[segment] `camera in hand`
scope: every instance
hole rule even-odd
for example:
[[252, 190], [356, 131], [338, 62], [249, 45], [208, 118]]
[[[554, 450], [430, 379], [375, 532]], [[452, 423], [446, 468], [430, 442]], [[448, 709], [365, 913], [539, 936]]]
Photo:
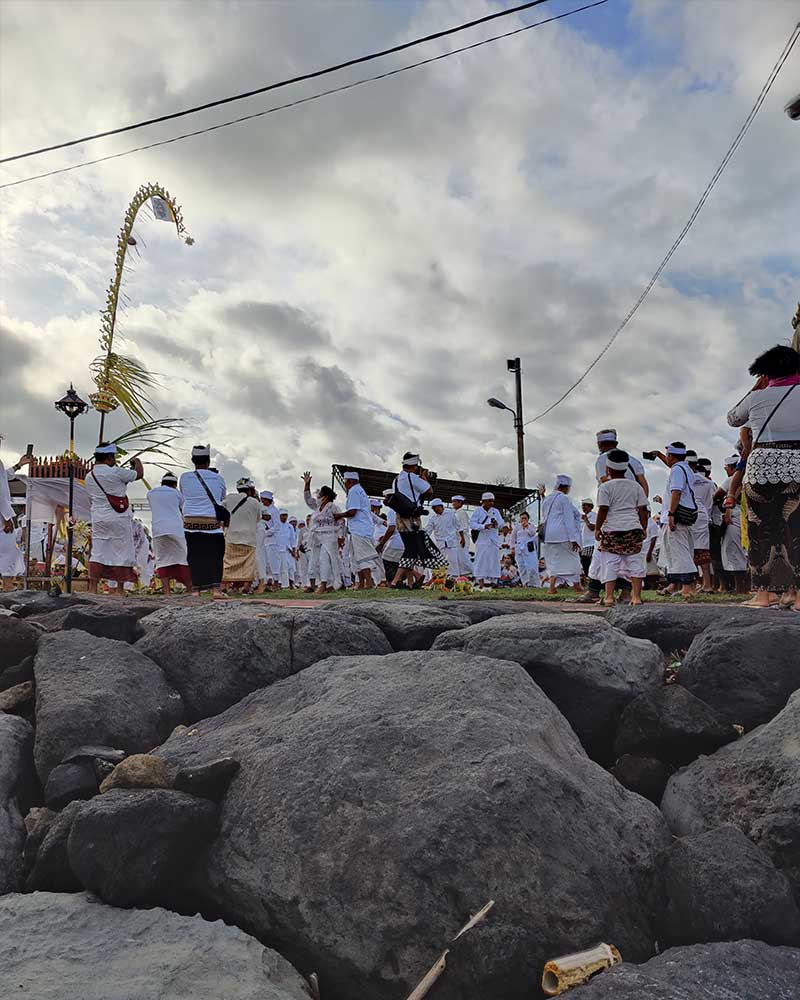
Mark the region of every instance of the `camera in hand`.
[[643, 459], [650, 461], [656, 460], [658, 454], [654, 451], [643, 451], [642, 454]]

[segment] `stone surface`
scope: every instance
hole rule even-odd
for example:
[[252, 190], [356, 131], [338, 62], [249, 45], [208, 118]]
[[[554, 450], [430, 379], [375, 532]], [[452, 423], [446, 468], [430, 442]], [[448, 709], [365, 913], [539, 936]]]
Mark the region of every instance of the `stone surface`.
[[742, 940], [733, 942], [702, 944], [671, 949], [639, 966], [625, 962], [596, 976], [589, 984], [569, 991], [569, 1000], [797, 1000], [797, 985], [800, 980], [800, 948], [774, 947], [759, 941]]
[[606, 619], [610, 624], [635, 637], [648, 639], [661, 647], [664, 652], [671, 654], [681, 654], [688, 650], [695, 637], [713, 624], [750, 624], [774, 618], [776, 612], [707, 604], [681, 604], [646, 604], [640, 607], [618, 606], [606, 613]]
[[24, 816], [24, 823], [27, 835], [23, 852], [25, 864], [29, 869], [33, 864], [38, 848], [51, 824], [58, 814], [45, 807], [35, 806]]
[[52, 768], [78, 746], [92, 742], [108, 744], [131, 753], [148, 751], [162, 742], [183, 717], [181, 698], [169, 685], [159, 667], [135, 647], [122, 642], [96, 637], [77, 630], [43, 636], [35, 661], [36, 693], [36, 731], [35, 760], [40, 777], [44, 781]]
[[174, 777], [174, 786], [176, 790], [182, 791], [218, 802], [223, 798], [234, 776], [238, 771], [240, 767], [239, 761], [232, 757], [223, 757], [204, 764], [192, 765], [179, 769]]
[[52, 809], [60, 809], [74, 800], [87, 800], [98, 794], [99, 785], [94, 763], [90, 758], [81, 758], [70, 762], [56, 765], [49, 773], [45, 784], [44, 797], [47, 806]]
[[33, 666], [34, 664], [34, 655], [26, 657], [17, 664], [6, 668], [0, 675], [0, 691], [6, 690], [19, 684], [34, 680]]
[[648, 799], [659, 806], [668, 781], [674, 771], [674, 766], [649, 756], [627, 754], [620, 757], [609, 771], [624, 787]]
[[636, 695], [657, 690], [663, 685], [664, 669], [663, 656], [656, 646], [642, 639], [632, 639], [594, 616], [577, 614], [573, 615], [534, 613], [494, 618], [466, 629], [441, 635], [434, 644], [435, 650], [455, 650], [519, 662], [566, 717], [590, 755], [604, 762], [613, 758], [612, 747], [617, 724], [622, 710]]
[[130, 643], [134, 642], [145, 633], [139, 622], [139, 617], [135, 611], [106, 605], [87, 605], [67, 608], [63, 610], [52, 611], [35, 619], [49, 631], [69, 630], [77, 629], [93, 635]]
[[170, 609], [170, 615], [154, 622], [155, 616], [147, 619], [146, 636], [134, 646], [160, 665], [170, 682], [182, 694], [190, 722], [217, 714], [252, 692], [298, 672], [327, 656], [390, 653], [391, 648], [383, 633], [372, 622], [349, 615], [306, 610], [262, 609], [256, 613], [240, 604], [224, 605], [220, 601], [216, 606]]
[[47, 613], [77, 606], [85, 606], [94, 603], [89, 597], [74, 595], [62, 595], [58, 597], [51, 597], [44, 591], [27, 590], [29, 591], [13, 591], [0, 594], [0, 606], [8, 608], [14, 608], [19, 616], [23, 618]]
[[283, 958], [237, 928], [196, 916], [184, 916], [161, 909], [123, 910], [104, 905], [87, 894], [70, 895], [45, 893], [10, 896], [0, 900], [0, 996], [35, 1000], [207, 1000], [310, 1000], [302, 978]]
[[796, 894], [800, 895], [800, 692], [790, 698], [786, 707], [771, 721], [707, 757], [702, 757], [670, 778], [660, 807], [677, 836], [697, 835], [724, 824], [733, 824], [769, 854], [777, 868], [789, 878]]
[[26, 681], [0, 692], [0, 711], [10, 714], [21, 715], [25, 713], [27, 706], [32, 705], [35, 695], [34, 684], [30, 681]]
[[33, 731], [29, 723], [15, 716], [0, 714], [0, 894], [16, 891], [21, 884], [23, 848], [26, 837], [26, 831], [23, 817], [32, 803], [32, 794], [35, 786], [32, 768]]
[[34, 655], [42, 632], [20, 618], [2, 616], [0, 620], [0, 690], [11, 685], [3, 683], [3, 675], [8, 669], [17, 665], [27, 657]]
[[221, 830], [195, 880], [205, 908], [251, 929], [304, 969], [318, 971], [324, 997], [390, 1000], [406, 996], [465, 922], [492, 897], [498, 902], [489, 920], [469, 934], [469, 944], [436, 987], [437, 1000], [527, 1000], [546, 958], [598, 940], [614, 941], [628, 957], [645, 959], [653, 949], [652, 921], [657, 904], [652, 881], [653, 853], [668, 843], [665, 823], [655, 806], [626, 791], [588, 758], [561, 714], [517, 664], [457, 653], [405, 652], [381, 657], [334, 657], [251, 695], [216, 718], [204, 720], [155, 751], [173, 766], [191, 766], [231, 753], [242, 763], [222, 803]]
[[712, 706], [724, 721], [741, 724], [748, 730], [769, 721], [784, 707], [790, 695], [800, 687], [800, 615], [774, 613], [770, 616], [736, 625], [728, 624], [711, 626], [693, 641], [679, 671], [679, 682], [699, 698]]
[[[84, 805], [79, 799], [70, 803], [43, 825], [43, 830], [35, 829], [28, 837], [25, 847], [25, 857], [29, 870], [25, 883], [25, 892], [31, 892], [45, 890], [53, 892], [78, 892], [84, 887], [70, 868], [68, 856], [68, 839], [75, 816]], [[40, 843], [35, 843], [41, 833]]]
[[720, 747], [739, 737], [732, 725], [721, 722], [714, 710], [678, 684], [670, 684], [639, 696], [629, 703], [622, 712], [617, 730], [614, 747], [616, 755], [633, 754], [648, 755], [676, 766], [686, 765], [702, 754], [710, 754]]
[[171, 787], [167, 774], [167, 770], [163, 760], [150, 754], [133, 754], [115, 766], [113, 770], [102, 782], [100, 786], [100, 792], [105, 793], [114, 788], [159, 788], [163, 789]]
[[419, 650], [430, 649], [435, 639], [444, 632], [468, 627], [471, 623], [468, 617], [453, 605], [447, 602], [438, 603], [375, 601], [340, 601], [325, 606], [325, 611], [366, 619], [378, 626], [386, 637], [394, 651]]
[[776, 945], [800, 945], [800, 913], [788, 879], [775, 868], [768, 855], [753, 844], [738, 828], [727, 825], [694, 837], [678, 839], [659, 857], [659, 870], [665, 894], [665, 911], [659, 934], [660, 947], [750, 938]]
[[82, 805], [75, 815], [68, 838], [68, 864], [83, 886], [110, 904], [118, 906], [163, 905], [174, 908], [189, 901], [187, 884], [191, 870], [201, 851], [216, 832], [218, 811], [214, 803], [179, 792], [166, 790], [132, 790], [114, 789]]

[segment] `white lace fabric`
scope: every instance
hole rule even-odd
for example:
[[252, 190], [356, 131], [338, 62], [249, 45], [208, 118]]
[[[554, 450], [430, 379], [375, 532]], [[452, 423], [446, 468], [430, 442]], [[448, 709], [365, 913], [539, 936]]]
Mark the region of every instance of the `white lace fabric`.
[[748, 457], [743, 482], [757, 485], [791, 483], [800, 483], [800, 449], [787, 449], [771, 448], [767, 446], [754, 449]]

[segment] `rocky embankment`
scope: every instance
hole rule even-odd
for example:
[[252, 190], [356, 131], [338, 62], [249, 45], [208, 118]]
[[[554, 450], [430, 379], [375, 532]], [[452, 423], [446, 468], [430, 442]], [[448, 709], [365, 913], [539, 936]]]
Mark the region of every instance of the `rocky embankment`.
[[[341, 602], [306, 611], [246, 602], [181, 607], [17, 592], [0, 598], [0, 996], [118, 1000], [220, 996], [230, 1000], [404, 1000], [448, 947], [446, 966], [429, 993], [433, 1000], [524, 1000], [539, 996], [546, 961], [605, 941], [620, 950], [624, 962], [569, 992], [579, 1000], [796, 999], [800, 972], [800, 615], [703, 606], [619, 608], [602, 617], [502, 602]], [[455, 934], [491, 899], [491, 912], [455, 942]]]

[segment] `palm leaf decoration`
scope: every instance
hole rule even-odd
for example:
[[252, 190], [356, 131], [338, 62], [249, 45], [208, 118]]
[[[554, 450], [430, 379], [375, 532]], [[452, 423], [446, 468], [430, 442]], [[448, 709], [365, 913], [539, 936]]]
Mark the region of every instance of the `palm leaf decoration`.
[[103, 439], [105, 415], [121, 405], [134, 424], [142, 424], [152, 421], [152, 402], [148, 394], [149, 390], [158, 385], [157, 379], [142, 363], [115, 350], [115, 339], [118, 335], [117, 316], [122, 281], [128, 248], [138, 245], [132, 234], [138, 211], [152, 198], [155, 217], [175, 223], [177, 235], [189, 246], [194, 242], [186, 233], [180, 207], [166, 190], [158, 183], [150, 183], [139, 188], [128, 207], [118, 238], [114, 274], [107, 293], [106, 307], [101, 311], [101, 326], [100, 345], [102, 352], [91, 364], [90, 368], [98, 391], [90, 395], [91, 402], [101, 414], [99, 441]]
[[[120, 456], [129, 460], [135, 457], [147, 456], [147, 463], [165, 471], [172, 471], [171, 467], [179, 463], [171, 449], [172, 444], [183, 436], [186, 426], [185, 421], [179, 418], [163, 418], [143, 422], [131, 428], [114, 439], [112, 443], [116, 444]], [[166, 459], [169, 464], [159, 460]], [[144, 479], [145, 484], [149, 489], [149, 485]]]

